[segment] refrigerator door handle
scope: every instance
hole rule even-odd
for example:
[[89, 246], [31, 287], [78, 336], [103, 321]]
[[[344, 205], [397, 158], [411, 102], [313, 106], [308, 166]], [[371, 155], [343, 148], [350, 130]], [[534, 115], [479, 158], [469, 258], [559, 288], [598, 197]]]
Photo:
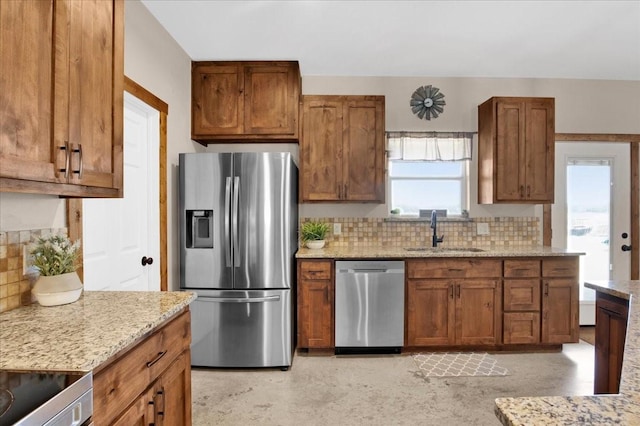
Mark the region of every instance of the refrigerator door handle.
[[234, 179], [234, 183], [233, 187], [234, 197], [232, 211], [232, 228], [233, 236], [234, 258], [234, 267], [239, 267], [240, 266], [238, 224], [239, 204], [240, 182], [240, 178], [236, 176]]
[[224, 209], [225, 213], [224, 220], [224, 230], [225, 246], [226, 266], [231, 268], [231, 250], [230, 227], [230, 213], [231, 189], [231, 177], [226, 177], [225, 196], [225, 204]]
[[272, 302], [276, 302], [280, 301], [280, 295], [273, 295], [271, 296], [253, 298], [249, 298], [217, 297], [199, 297], [198, 300], [203, 302], [226, 303], [251, 303]]

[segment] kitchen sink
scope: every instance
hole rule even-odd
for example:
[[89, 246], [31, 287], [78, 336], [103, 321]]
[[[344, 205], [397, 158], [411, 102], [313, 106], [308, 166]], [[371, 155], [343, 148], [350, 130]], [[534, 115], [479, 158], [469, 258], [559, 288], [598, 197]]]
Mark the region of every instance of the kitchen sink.
[[486, 250], [472, 247], [467, 248], [463, 247], [411, 247], [409, 248], [403, 248], [407, 251], [426, 252], [483, 252]]

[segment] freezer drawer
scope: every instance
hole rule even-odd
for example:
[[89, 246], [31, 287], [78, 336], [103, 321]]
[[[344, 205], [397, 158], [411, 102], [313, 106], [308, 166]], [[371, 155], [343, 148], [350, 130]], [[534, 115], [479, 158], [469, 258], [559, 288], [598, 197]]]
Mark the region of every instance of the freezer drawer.
[[213, 291], [198, 291], [198, 297], [190, 306], [192, 317], [192, 338], [191, 353], [193, 366], [212, 367], [287, 367], [291, 365], [292, 355], [292, 334], [291, 321], [292, 315], [291, 290]]

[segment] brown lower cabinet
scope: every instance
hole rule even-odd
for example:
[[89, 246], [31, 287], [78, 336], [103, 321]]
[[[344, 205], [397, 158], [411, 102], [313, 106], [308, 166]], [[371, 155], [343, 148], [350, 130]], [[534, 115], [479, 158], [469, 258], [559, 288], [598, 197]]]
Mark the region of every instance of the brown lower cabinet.
[[617, 394], [619, 390], [628, 315], [628, 300], [619, 298], [598, 292], [596, 296], [596, 329], [594, 394]]
[[297, 346], [303, 348], [331, 348], [335, 347], [334, 340], [334, 294], [333, 261], [298, 261], [298, 323]]
[[191, 424], [191, 401], [190, 314], [188, 309], [130, 349], [126, 349], [112, 361], [96, 369], [93, 380], [94, 408], [92, 419], [95, 424], [138, 425], [145, 425], [149, 424], [179, 426]]
[[[501, 306], [500, 300], [501, 288], [502, 262], [498, 260], [450, 259], [433, 259], [429, 260], [407, 260], [407, 287], [406, 346], [479, 345], [494, 345], [499, 343]], [[452, 279], [430, 279], [430, 277], [453, 276], [458, 278]]]

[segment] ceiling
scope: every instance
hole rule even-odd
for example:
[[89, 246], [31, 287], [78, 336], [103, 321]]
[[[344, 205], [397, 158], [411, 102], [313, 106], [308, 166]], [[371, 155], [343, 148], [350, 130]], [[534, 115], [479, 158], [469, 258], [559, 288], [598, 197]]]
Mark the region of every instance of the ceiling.
[[302, 75], [327, 76], [399, 76], [554, 78], [628, 80], [640, 81], [640, 0], [624, 1], [521, 1], [280, 1], [142, 0], [143, 3], [193, 60], [299, 60]]

